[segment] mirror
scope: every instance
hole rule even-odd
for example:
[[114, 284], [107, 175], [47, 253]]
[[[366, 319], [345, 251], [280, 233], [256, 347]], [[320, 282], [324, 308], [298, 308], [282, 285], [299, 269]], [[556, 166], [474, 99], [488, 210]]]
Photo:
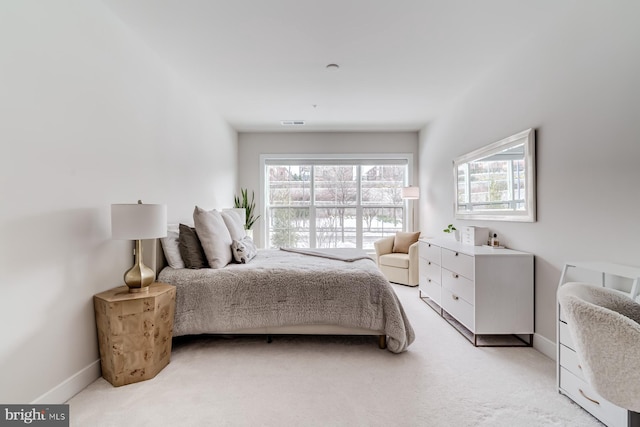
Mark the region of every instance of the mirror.
[[535, 187], [535, 142], [533, 129], [529, 129], [462, 156], [454, 160], [454, 181], [455, 189], [454, 210], [456, 219], [494, 220], [509, 221], [534, 222], [536, 202]]

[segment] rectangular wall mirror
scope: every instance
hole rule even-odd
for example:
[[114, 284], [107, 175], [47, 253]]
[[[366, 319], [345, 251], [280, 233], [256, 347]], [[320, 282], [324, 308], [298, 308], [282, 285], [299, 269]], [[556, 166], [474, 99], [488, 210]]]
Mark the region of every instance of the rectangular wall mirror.
[[536, 218], [535, 165], [535, 138], [533, 129], [529, 129], [454, 159], [454, 178], [455, 192], [454, 211], [456, 219], [465, 219], [534, 222]]

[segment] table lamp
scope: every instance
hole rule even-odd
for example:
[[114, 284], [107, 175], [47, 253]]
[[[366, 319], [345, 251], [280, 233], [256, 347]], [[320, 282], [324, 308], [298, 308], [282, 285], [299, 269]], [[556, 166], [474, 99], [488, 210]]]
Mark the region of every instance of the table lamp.
[[167, 222], [166, 205], [154, 204], [144, 204], [140, 201], [136, 204], [111, 204], [111, 217], [112, 239], [135, 240], [135, 259], [133, 267], [124, 273], [124, 281], [129, 288], [129, 292], [148, 292], [149, 285], [155, 281], [155, 272], [150, 268], [144, 265], [142, 259], [142, 240], [163, 237], [167, 236]]

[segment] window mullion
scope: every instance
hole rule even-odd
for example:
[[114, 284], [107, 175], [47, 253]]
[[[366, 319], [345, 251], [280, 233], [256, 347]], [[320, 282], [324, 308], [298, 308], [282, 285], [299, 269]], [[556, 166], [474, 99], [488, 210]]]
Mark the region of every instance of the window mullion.
[[362, 176], [361, 165], [357, 165], [357, 184], [356, 207], [356, 247], [362, 250], [363, 246], [363, 227], [362, 222], [363, 222], [362, 199]]
[[316, 248], [316, 218], [315, 195], [315, 166], [311, 166], [310, 179], [310, 195], [309, 218], [309, 244], [310, 248]]

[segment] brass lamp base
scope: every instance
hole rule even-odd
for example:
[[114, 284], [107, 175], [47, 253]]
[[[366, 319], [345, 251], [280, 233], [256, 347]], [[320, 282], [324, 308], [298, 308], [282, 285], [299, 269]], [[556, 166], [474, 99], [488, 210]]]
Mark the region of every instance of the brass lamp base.
[[125, 283], [129, 288], [129, 292], [135, 293], [136, 292], [148, 292], [149, 286], [151, 284], [155, 281], [155, 272], [150, 268], [143, 264], [142, 259], [142, 240], [136, 240], [135, 249], [135, 257], [134, 266], [124, 274], [124, 279]]

